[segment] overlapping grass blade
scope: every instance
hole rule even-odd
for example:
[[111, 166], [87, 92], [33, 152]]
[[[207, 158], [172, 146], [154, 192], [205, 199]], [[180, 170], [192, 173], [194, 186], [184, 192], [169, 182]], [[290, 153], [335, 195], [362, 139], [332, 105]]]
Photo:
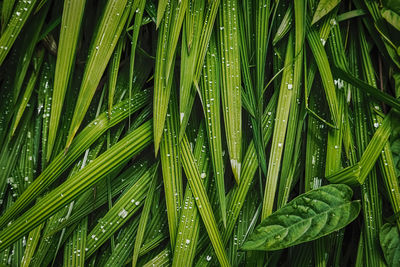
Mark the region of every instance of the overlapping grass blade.
[[182, 165], [185, 171], [190, 186], [196, 201], [197, 206], [202, 219], [216, 254], [219, 261], [222, 266], [229, 266], [229, 264], [222, 240], [221, 235], [218, 228], [206, 191], [202, 182], [201, 181], [201, 177], [198, 168], [195, 164], [195, 160], [191, 151], [189, 142], [186, 136], [182, 139], [181, 146], [181, 153]]
[[9, 22], [6, 27], [0, 38], [0, 65], [2, 64], [8, 53], [11, 49], [20, 32], [36, 5], [37, 0], [28, 0], [30, 1], [22, 0], [18, 0], [15, 7]]
[[89, 58], [88, 58], [78, 98], [76, 102], [75, 111], [72, 119], [67, 141], [66, 146], [67, 150], [69, 148], [79, 128], [97, 88], [99, 82], [104, 72], [108, 62], [114, 50], [129, 14], [129, 8], [132, 4], [132, 0], [116, 0], [118, 1], [109, 0], [104, 10], [104, 13], [99, 23], [98, 28], [91, 44]]
[[60, 38], [58, 43], [57, 56], [57, 61], [55, 70], [54, 85], [52, 100], [52, 106], [49, 127], [48, 145], [46, 153], [47, 162], [48, 160], [49, 162], [57, 132], [65, 95], [73, 68], [73, 65], [75, 57], [81, 24], [86, 2], [86, 0], [73, 0], [71, 1], [65, 1], [64, 3], [62, 19], [60, 31]]
[[93, 185], [107, 174], [145, 148], [151, 141], [151, 121], [148, 121], [137, 129], [130, 133], [110, 149], [105, 152], [79, 172], [61, 185], [49, 193], [30, 209], [12, 223], [12, 225], [4, 229], [0, 232], [0, 241], [1, 239], [0, 249], [4, 248], [34, 228], [66, 204], [81, 194], [86, 189]]
[[136, 266], [137, 261], [139, 257], [140, 248], [141, 248], [143, 240], [150, 211], [151, 208], [158, 179], [156, 170], [155, 172], [154, 170], [153, 177], [149, 186], [141, 216], [140, 217], [139, 224], [136, 235], [135, 240], [133, 253], [132, 260], [132, 266]]
[[182, 172], [180, 160], [181, 155], [180, 154], [178, 135], [179, 131], [179, 124], [177, 100], [176, 97], [175, 92], [173, 92], [169, 102], [163, 137], [160, 144], [160, 156], [161, 162], [166, 204], [167, 210], [169, 230], [171, 246], [174, 247], [179, 219], [183, 196], [182, 195], [183, 188], [182, 181]]
[[262, 214], [262, 220], [272, 213], [280, 168], [287, 128], [287, 122], [292, 103], [291, 99], [293, 95], [293, 69], [292, 65], [293, 57], [293, 35], [291, 31], [287, 43], [287, 48], [285, 60], [285, 68], [282, 75], [281, 85], [279, 91], [279, 97], [275, 121], [273, 138], [271, 148], [271, 154], [269, 159], [264, 196]]
[[241, 110], [241, 84], [240, 61], [240, 54], [238, 40], [238, 4], [237, 0], [223, 0], [219, 12], [219, 24], [220, 28], [219, 35], [221, 66], [222, 88], [221, 93], [222, 97], [223, 113], [226, 137], [232, 170], [237, 183], [239, 183], [240, 178], [241, 162], [242, 117]]
[[212, 36], [209, 46], [205, 61], [205, 66], [201, 86], [200, 85], [201, 91], [202, 101], [207, 130], [208, 140], [212, 161], [214, 177], [217, 184], [217, 187], [220, 209], [224, 225], [226, 225], [226, 204], [225, 195], [224, 172], [222, 149], [220, 113], [221, 99], [220, 95], [219, 60], [216, 44], [216, 40]]
[[94, 227], [88, 235], [88, 239], [87, 243], [88, 249], [86, 252], [86, 259], [105, 242], [125, 223], [138, 211], [145, 197], [148, 188], [156, 170], [156, 166], [153, 166], [148, 169], [138, 181], [129, 188], [106, 214], [105, 216], [100, 219], [98, 224]]
[[[178, 229], [172, 262], [172, 266], [179, 266], [183, 261], [189, 265], [192, 265], [196, 254], [196, 249], [199, 249], [200, 244], [198, 243], [200, 231], [200, 218], [198, 209], [196, 206], [196, 202], [189, 184], [186, 187], [185, 193], [183, 201], [184, 205], [181, 214], [179, 222]], [[193, 154], [202, 177], [205, 175], [203, 182], [205, 187], [207, 188], [210, 181], [209, 168], [207, 153], [208, 153], [204, 125], [200, 123], [200, 125]]]

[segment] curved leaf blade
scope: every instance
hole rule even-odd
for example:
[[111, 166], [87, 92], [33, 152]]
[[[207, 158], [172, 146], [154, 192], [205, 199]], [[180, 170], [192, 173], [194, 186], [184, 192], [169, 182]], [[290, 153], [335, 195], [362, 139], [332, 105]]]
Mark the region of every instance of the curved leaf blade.
[[351, 222], [358, 216], [361, 206], [359, 201], [351, 201], [352, 193], [351, 188], [343, 184], [331, 184], [308, 192], [299, 196], [283, 207], [265, 219], [255, 230], [241, 248], [247, 250], [264, 250], [268, 251], [281, 249], [298, 244], [314, 240], [342, 228]]
[[69, 148], [79, 128], [94, 95], [101, 78], [110, 59], [129, 14], [129, 8], [132, 1], [122, 0], [116, 1], [108, 1], [97, 32], [92, 42], [91, 49], [85, 70], [84, 75], [71, 124], [69, 132], [69, 136], [67, 141], [66, 148]]
[[318, 21], [336, 7], [340, 2], [340, 0], [321, 0], [318, 5], [313, 17], [312, 24], [316, 23]]
[[72, 70], [77, 46], [81, 23], [82, 20], [86, 2], [85, 0], [74, 0], [72, 1], [65, 1], [64, 6], [61, 25], [59, 45], [57, 53], [57, 60], [55, 72], [52, 106], [49, 128], [49, 132], [47, 152], [47, 161], [49, 161], [55, 141], [60, 118], [65, 95]]
[[389, 224], [386, 224], [381, 227], [379, 235], [380, 243], [388, 266], [399, 266], [400, 264], [400, 236], [399, 231], [396, 226], [393, 226]]

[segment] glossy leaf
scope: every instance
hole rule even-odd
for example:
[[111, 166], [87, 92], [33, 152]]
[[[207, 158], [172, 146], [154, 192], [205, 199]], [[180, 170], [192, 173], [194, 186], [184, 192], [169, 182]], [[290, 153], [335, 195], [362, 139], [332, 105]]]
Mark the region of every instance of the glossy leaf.
[[386, 262], [389, 266], [400, 266], [400, 234], [398, 228], [389, 224], [386, 224], [381, 227], [379, 235], [380, 242]]
[[292, 246], [319, 238], [342, 228], [349, 224], [358, 216], [361, 206], [359, 201], [350, 201], [353, 193], [349, 186], [341, 184], [335, 184], [321, 187], [308, 192], [297, 197], [262, 221], [256, 228], [247, 241], [243, 244], [242, 249], [247, 250], [277, 250]]

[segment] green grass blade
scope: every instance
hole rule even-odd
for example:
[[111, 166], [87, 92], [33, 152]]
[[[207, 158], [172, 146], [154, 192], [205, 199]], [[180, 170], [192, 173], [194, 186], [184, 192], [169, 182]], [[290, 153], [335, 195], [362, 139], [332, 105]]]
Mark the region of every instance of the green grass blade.
[[34, 65], [34, 69], [31, 74], [30, 76], [24, 93], [20, 99], [18, 104], [17, 105], [18, 109], [15, 115], [15, 117], [11, 127], [11, 136], [14, 135], [23, 114], [30, 100], [33, 91], [36, 84], [37, 79], [40, 73], [40, 69], [43, 61], [44, 55], [44, 50], [42, 49], [38, 51], [37, 52], [37, 53], [33, 59]]
[[85, 251], [87, 239], [86, 239], [88, 224], [88, 219], [84, 217], [78, 224], [69, 240], [66, 241], [64, 251], [64, 266], [84, 266], [85, 255]]
[[119, 229], [125, 223], [138, 211], [146, 195], [148, 188], [156, 170], [156, 165], [147, 170], [141, 178], [130, 188], [123, 195], [106, 214], [104, 217], [103, 216], [88, 235], [86, 258], [87, 258], [91, 255]]
[[338, 108], [339, 108], [333, 79], [330, 65], [324, 47], [326, 40], [320, 37], [317, 31], [314, 27], [309, 26], [309, 21], [307, 21], [307, 35], [308, 43], [314, 56], [315, 61], [316, 61], [323, 84], [329, 108], [331, 115], [331, 119], [336, 128], [338, 127], [339, 121]]
[[[191, 266], [193, 263], [196, 253], [196, 249], [199, 249], [200, 244], [198, 243], [200, 230], [200, 217], [198, 209], [196, 206], [196, 202], [189, 184], [186, 187], [185, 193], [183, 201], [184, 205], [182, 209], [181, 215], [178, 227], [178, 233], [176, 240], [172, 262], [172, 266], [179, 266], [183, 262], [184, 262]], [[206, 175], [203, 179], [204, 186], [207, 188], [210, 180], [210, 176], [208, 172], [209, 168], [208, 159], [207, 155], [208, 151], [206, 142], [204, 125], [201, 123], [198, 133], [194, 150], [194, 157], [196, 161], [200, 172]]]
[[156, 170], [154, 172], [153, 177], [148, 190], [146, 197], [144, 206], [140, 218], [139, 225], [135, 239], [134, 248], [132, 259], [132, 266], [136, 266], [137, 261], [139, 256], [140, 249], [142, 245], [144, 234], [145, 234], [146, 226], [149, 216], [150, 211], [152, 204], [154, 194], [158, 179]]
[[228, 148], [232, 170], [237, 183], [240, 181], [242, 135], [241, 94], [240, 54], [238, 43], [238, 16], [237, 12], [238, 8], [238, 4], [237, 0], [223, 0], [219, 13], [220, 39], [220, 47], [222, 86], [221, 94], [222, 96], [223, 114]]
[[118, 42], [119, 37], [122, 31], [129, 13], [129, 8], [131, 4], [131, 0], [116, 0], [118, 1], [109, 0], [106, 6], [101, 20], [100, 20], [98, 29], [91, 44], [89, 57], [86, 66], [80, 90], [70, 128], [66, 145], [67, 150], [69, 148], [79, 128], [97, 88], [99, 82], [104, 72], [108, 62]]
[[205, 66], [202, 79], [201, 90], [203, 109], [207, 128], [208, 142], [210, 146], [210, 150], [212, 161], [214, 177], [216, 181], [220, 208], [224, 225], [226, 225], [226, 204], [225, 195], [224, 172], [222, 149], [220, 113], [221, 99], [220, 95], [219, 62], [215, 38], [211, 37], [208, 51], [206, 55]]
[[[89, 164], [79, 172], [43, 198], [38, 203], [13, 222], [11, 226], [4, 229], [0, 232], [0, 241], [1, 239], [0, 249], [4, 248], [34, 228], [65, 205], [89, 188], [114, 169], [142, 150], [151, 143], [151, 121], [148, 121], [129, 134], [115, 145]], [[117, 204], [113, 208], [120, 208]], [[87, 256], [91, 255], [88, 250]], [[92, 251], [95, 247], [91, 247]]]
[[56, 137], [65, 95], [72, 71], [75, 57], [81, 24], [86, 2], [86, 0], [73, 0], [71, 1], [65, 1], [64, 3], [59, 42], [57, 52], [57, 58], [54, 81], [54, 86], [52, 100], [52, 105], [49, 128], [48, 144], [46, 154], [47, 161], [49, 161], [53, 148]]
[[229, 264], [225, 250], [222, 241], [221, 235], [218, 229], [216, 221], [205, 189], [201, 179], [200, 173], [195, 163], [195, 160], [191, 151], [189, 142], [186, 136], [182, 140], [181, 144], [182, 164], [188, 179], [188, 182], [193, 192], [199, 212], [203, 221], [212, 244], [221, 266], [229, 266]]
[[129, 100], [124, 101], [115, 106], [111, 115], [111, 119], [109, 121], [107, 114], [103, 113], [86, 127], [76, 138], [67, 154], [61, 153], [55, 157], [53, 161], [49, 165], [34, 181], [18, 199], [15, 203], [12, 208], [8, 209], [0, 218], [0, 225], [3, 226], [16, 216], [23, 210], [52, 183], [57, 179], [60, 174], [64, 171], [92, 144], [103, 134], [110, 128], [114, 126], [129, 116], [130, 112], [134, 112], [140, 108], [149, 101], [149, 91], [144, 91], [138, 93], [131, 102], [132, 107], [130, 108]]
[[182, 172], [180, 160], [179, 143], [178, 137], [179, 129], [179, 124], [177, 100], [174, 92], [170, 99], [163, 137], [163, 138], [160, 144], [160, 154], [161, 162], [167, 212], [171, 246], [174, 247], [176, 238], [180, 212], [183, 198], [182, 193], [183, 189], [182, 180]]
[[0, 38], [0, 66], [3, 62], [18, 36], [22, 28], [26, 22], [31, 13], [35, 7], [37, 0], [32, 0], [28, 1], [24, 0], [19, 0], [15, 6], [14, 11], [6, 28], [2, 34]]
[[292, 65], [293, 57], [293, 42], [292, 44], [293, 35], [291, 32], [288, 39], [285, 63], [285, 68], [282, 75], [281, 85], [279, 91], [279, 97], [275, 122], [273, 138], [271, 148], [271, 153], [269, 161], [264, 195], [262, 214], [262, 220], [270, 214], [272, 213], [280, 169], [281, 162], [287, 129], [287, 123], [292, 101], [291, 100], [293, 93], [293, 69]]
[[165, 63], [168, 51], [168, 39], [173, 29], [173, 25], [171, 26], [173, 17], [172, 4], [168, 2], [161, 27], [158, 34], [156, 58], [154, 74], [154, 86], [153, 109], [153, 120], [155, 155], [157, 155], [162, 137], [168, 106], [171, 91], [172, 81], [172, 77], [167, 80], [165, 76]]
[[125, 38], [121, 37], [120, 38], [114, 52], [113, 53], [108, 71], [108, 111], [110, 115], [112, 110], [114, 103], [114, 99], [118, 76], [120, 65], [121, 56]]
[[169, 0], [160, 0], [157, 9], [157, 16], [156, 27], [158, 28], [163, 18], [164, 14], [165, 11], [169, 2]]
[[43, 225], [44, 224], [41, 224], [29, 233], [28, 238], [26, 245], [26, 249], [25, 249], [23, 258], [21, 264], [22, 267], [26, 267], [30, 266], [30, 262], [31, 262], [38, 244], [40, 237], [40, 233], [42, 229]]

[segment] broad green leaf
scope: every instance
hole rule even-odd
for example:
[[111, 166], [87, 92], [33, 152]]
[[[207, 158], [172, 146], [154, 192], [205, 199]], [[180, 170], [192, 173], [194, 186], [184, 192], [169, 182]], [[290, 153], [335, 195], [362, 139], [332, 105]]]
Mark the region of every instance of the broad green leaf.
[[342, 184], [332, 184], [312, 190], [297, 197], [287, 204], [263, 220], [256, 228], [247, 241], [243, 244], [242, 249], [247, 250], [267, 250], [265, 251], [277, 250], [292, 246], [319, 238], [342, 228], [349, 224], [358, 216], [361, 206], [359, 201], [350, 201], [353, 193], [350, 187]]
[[98, 29], [91, 44], [90, 51], [76, 105], [74, 115], [72, 119], [67, 141], [66, 146], [67, 150], [69, 148], [74, 138], [89, 107], [91, 101], [96, 91], [98, 85], [116, 45], [117, 45], [119, 37], [124, 27], [129, 14], [129, 8], [131, 4], [131, 0], [109, 0], [105, 8], [104, 13], [99, 23]]
[[337, 6], [340, 2], [340, 0], [320, 0], [318, 4], [317, 8], [315, 12], [312, 20], [312, 24], [313, 24], [317, 22], [323, 17], [326, 15]]
[[379, 235], [380, 242], [386, 262], [389, 266], [400, 266], [400, 234], [398, 228], [389, 224], [386, 224], [381, 227]]
[[80, 29], [86, 2], [86, 0], [73, 0], [69, 1], [64, 1], [62, 20], [60, 30], [60, 37], [57, 52], [57, 59], [55, 71], [53, 95], [51, 100], [52, 105], [49, 125], [48, 148], [47, 146], [46, 157], [47, 161], [49, 161], [53, 148], [56, 137], [65, 95], [72, 72]]
[[384, 19], [399, 31], [400, 31], [400, 15], [395, 12], [391, 10], [386, 8], [382, 8], [381, 10], [381, 14]]

